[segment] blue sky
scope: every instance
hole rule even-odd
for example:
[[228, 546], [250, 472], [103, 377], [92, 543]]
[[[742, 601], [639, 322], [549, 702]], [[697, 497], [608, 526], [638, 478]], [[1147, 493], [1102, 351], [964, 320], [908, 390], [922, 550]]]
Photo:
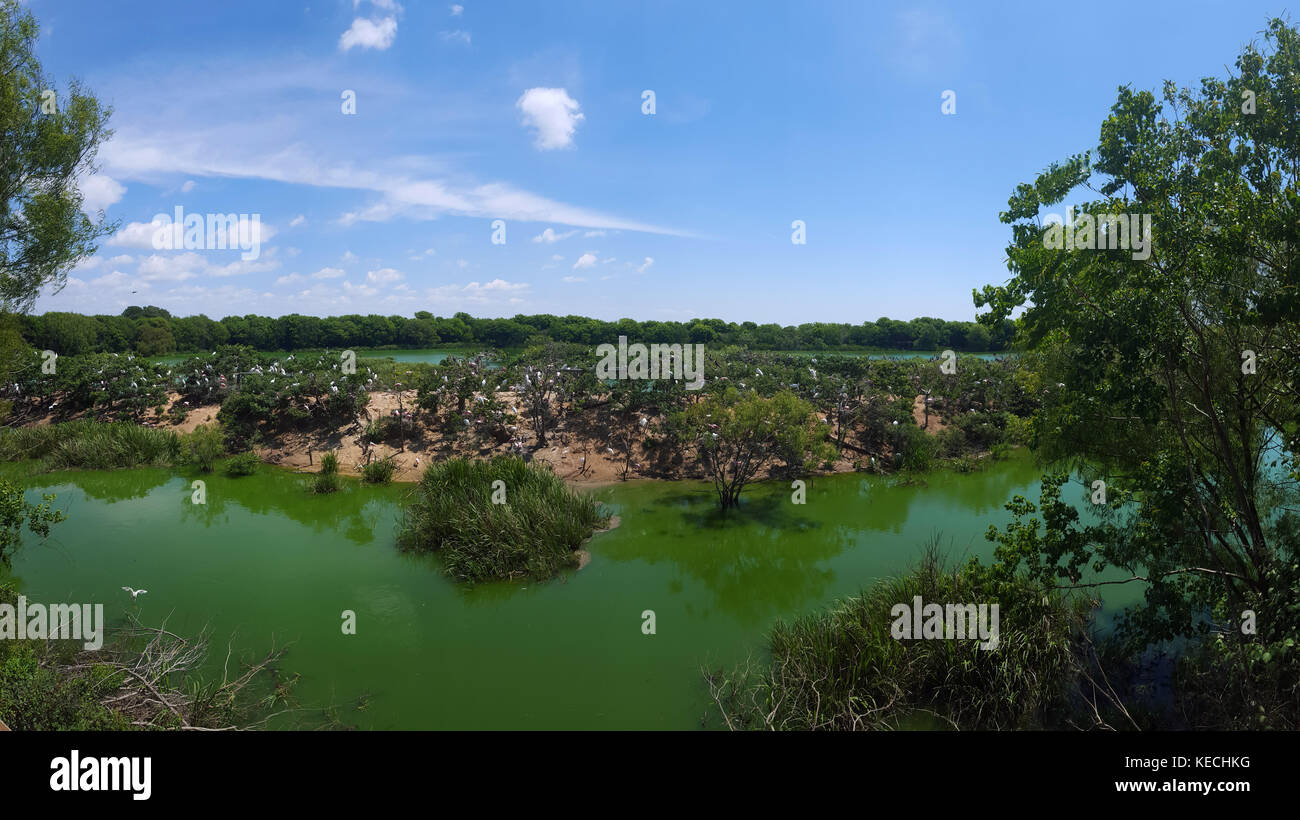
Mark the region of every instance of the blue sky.
[[[57, 294], [42, 296], [35, 309], [117, 314], [129, 304], [155, 304], [182, 315], [466, 312], [481, 316], [547, 313], [671, 320], [705, 317], [787, 324], [931, 316], [972, 320], [971, 288], [1005, 280], [1008, 231], [997, 219], [1012, 190], [1052, 162], [1093, 145], [1119, 84], [1157, 90], [1165, 78], [1186, 85], [1224, 70], [1282, 6], [1262, 2], [932, 3], [809, 2], [447, 2], [350, 0], [227, 2], [27, 0], [43, 27], [39, 55], [60, 88], [74, 75], [114, 108], [112, 140], [101, 149], [99, 175], [82, 183], [89, 203], [123, 225]], [[149, 222], [179, 206], [189, 213], [260, 213], [262, 240], [257, 260], [230, 250], [156, 250]], [[792, 221], [804, 220], [808, 244], [791, 244]], [[940, 113], [945, 89], [956, 93], [956, 115]], [[642, 114], [642, 91], [655, 91], [655, 114]], [[355, 91], [356, 114], [342, 113], [344, 90]], [[505, 221], [505, 244], [491, 242], [496, 218]]]

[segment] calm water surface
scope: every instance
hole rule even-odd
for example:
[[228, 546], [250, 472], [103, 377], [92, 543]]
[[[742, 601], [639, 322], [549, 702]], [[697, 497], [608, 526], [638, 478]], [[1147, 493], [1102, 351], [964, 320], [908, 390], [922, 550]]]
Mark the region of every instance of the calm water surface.
[[[189, 635], [209, 625], [221, 648], [233, 632], [237, 648], [253, 653], [292, 641], [284, 669], [302, 675], [296, 694], [302, 704], [338, 703], [344, 720], [365, 728], [691, 728], [699, 725], [708, 700], [698, 671], [704, 664], [731, 664], [763, 652], [763, 633], [775, 620], [809, 612], [908, 566], [936, 534], [952, 555], [992, 556], [984, 531], [1010, 520], [1002, 505], [1018, 492], [1037, 502], [1039, 470], [1023, 454], [979, 474], [926, 474], [923, 485], [896, 486], [896, 479], [848, 475], [808, 479], [807, 504], [793, 505], [784, 482], [748, 488], [740, 512], [719, 516], [710, 484], [635, 481], [594, 491], [621, 519], [621, 526], [590, 541], [591, 564], [554, 581], [457, 586], [442, 575], [436, 557], [400, 554], [393, 543], [406, 486], [375, 487], [348, 481], [340, 494], [313, 496], [305, 478], [267, 467], [247, 478], [207, 475], [207, 504], [191, 504], [190, 475], [167, 470], [59, 473], [23, 479], [31, 501], [50, 491], [69, 516], [47, 543], [26, 543], [14, 560], [13, 573], [31, 601], [105, 602], [106, 618], [121, 618], [131, 604], [122, 586], [148, 589], [136, 606], [141, 619]], [[341, 634], [342, 611], [356, 611], [357, 635]], [[642, 611], [655, 611], [657, 635], [641, 634]], [[1115, 604], [1128, 587], [1108, 587], [1108, 603]]]

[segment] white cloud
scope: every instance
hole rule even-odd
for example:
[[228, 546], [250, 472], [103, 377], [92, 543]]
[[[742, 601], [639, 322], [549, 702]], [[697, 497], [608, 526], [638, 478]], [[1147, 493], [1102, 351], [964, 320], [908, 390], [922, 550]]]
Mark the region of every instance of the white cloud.
[[467, 292], [474, 293], [513, 292], [526, 289], [530, 286], [526, 283], [513, 283], [502, 280], [498, 278], [481, 285], [477, 282], [471, 282], [465, 286], [463, 290]]
[[464, 9], [463, 5], [456, 4], [450, 5], [450, 15], [454, 17], [458, 17], [462, 16]]
[[306, 281], [307, 278], [297, 273], [287, 275], [278, 278], [274, 281], [276, 286], [281, 286], [289, 284], [293, 284]]
[[188, 193], [192, 191], [196, 186], [196, 182], [193, 180], [188, 180], [184, 183], [183, 183], [180, 189], [182, 193]]
[[353, 263], [359, 260], [359, 257], [348, 250], [344, 254], [341, 258], [344, 263]]
[[341, 268], [325, 267], [310, 276], [315, 279], [333, 279], [345, 276], [345, 272]]
[[551, 150], [573, 146], [573, 136], [578, 123], [584, 119], [584, 115], [579, 112], [580, 104], [568, 95], [566, 89], [537, 87], [526, 90], [516, 102], [516, 107], [522, 112], [524, 125], [536, 129], [535, 146], [540, 150]]
[[445, 42], [462, 42], [468, 46], [471, 42], [471, 36], [469, 32], [461, 30], [452, 30], [450, 31], [444, 31], [440, 33], [441, 39]]
[[121, 200], [126, 188], [111, 177], [100, 174], [94, 174], [86, 177], [80, 181], [79, 189], [83, 198], [82, 209], [87, 215], [94, 215]]
[[[108, 246], [163, 250], [154, 246], [154, 236], [158, 228], [170, 223], [154, 218], [158, 220], [149, 223], [137, 222], [130, 222], [104, 243]], [[209, 250], [215, 249], [224, 244], [226, 250], [233, 250], [239, 247], [241, 236], [244, 232], [241, 227], [227, 238], [227, 222], [220, 220], [215, 223], [212, 236], [208, 236], [206, 219], [203, 224], [204, 229], [199, 238], [205, 246], [212, 245]], [[241, 237], [252, 242], [245, 243], [259, 247], [269, 241], [277, 232], [276, 228], [260, 220], [244, 224], [251, 226], [248, 234]], [[166, 250], [184, 250], [184, 248], [169, 248]]]
[[637, 273], [644, 273], [648, 269], [654, 264], [654, 259], [650, 257], [645, 257], [645, 260], [643, 264], [637, 268]]
[[153, 235], [156, 228], [152, 223], [130, 222], [104, 243], [109, 246], [142, 248], [153, 249]]
[[257, 260], [236, 260], [225, 265], [213, 264], [206, 256], [191, 251], [182, 253], [154, 254], [140, 260], [136, 273], [145, 280], [182, 281], [201, 275], [216, 277], [238, 276], [274, 270], [279, 267], [280, 262], [269, 258]]
[[428, 289], [418, 303], [423, 304], [432, 301], [448, 306], [481, 307], [492, 304], [519, 304], [524, 300], [520, 298], [531, 286], [526, 283], [514, 283], [496, 279], [486, 283], [471, 282], [463, 286], [454, 284]]
[[584, 238], [600, 237], [604, 237], [606, 234], [606, 232], [602, 230], [594, 230], [592, 231], [588, 231], [583, 234]]
[[589, 253], [585, 253], [577, 260], [573, 266], [573, 269], [577, 269], [593, 267], [597, 264], [597, 257], [593, 254]]
[[306, 219], [305, 216], [300, 214], [292, 219], [289, 223], [289, 227], [294, 228], [298, 227], [306, 223]]
[[533, 237], [532, 241], [537, 242], [551, 244], [573, 236], [579, 232], [575, 230], [557, 234], [553, 229], [548, 227], [542, 233], [537, 236]]
[[563, 277], [563, 281], [567, 283], [578, 283], [587, 281], [584, 277], [570, 276]]
[[342, 285], [344, 291], [350, 293], [354, 292], [362, 296], [373, 296], [379, 292], [377, 289], [366, 285], [355, 285], [349, 282], [344, 282]]
[[551, 257], [552, 261], [559, 262], [557, 261], [561, 261], [566, 257], [556, 254]]
[[152, 255], [142, 260], [137, 268], [137, 274], [146, 280], [179, 281], [194, 278], [205, 268], [206, 262], [199, 254], [191, 252], [172, 256]]
[[341, 51], [347, 51], [354, 47], [385, 50], [391, 46], [397, 33], [397, 18], [389, 16], [376, 21], [363, 18], [355, 18], [350, 27], [340, 37], [338, 46]]
[[369, 285], [383, 286], [399, 282], [404, 278], [403, 274], [396, 270], [391, 268], [385, 268], [377, 270], [369, 271], [366, 280]]

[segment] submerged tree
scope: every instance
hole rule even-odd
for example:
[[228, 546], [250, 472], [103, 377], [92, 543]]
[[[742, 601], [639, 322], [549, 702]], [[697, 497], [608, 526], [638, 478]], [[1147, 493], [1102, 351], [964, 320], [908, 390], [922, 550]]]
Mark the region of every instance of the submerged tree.
[[695, 443], [699, 462], [715, 486], [720, 506], [723, 510], [736, 506], [741, 492], [764, 468], [779, 460], [789, 463], [810, 456], [815, 459], [829, 457], [832, 451], [825, 441], [827, 432], [810, 404], [785, 390], [765, 399], [752, 392], [744, 393], [729, 387], [722, 393], [693, 404], [683, 412], [682, 423]]

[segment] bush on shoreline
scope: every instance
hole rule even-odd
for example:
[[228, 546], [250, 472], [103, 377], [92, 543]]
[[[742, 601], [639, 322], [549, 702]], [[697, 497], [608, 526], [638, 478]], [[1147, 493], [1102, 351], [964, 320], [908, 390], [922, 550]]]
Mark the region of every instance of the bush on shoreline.
[[396, 470], [396, 464], [393, 456], [384, 458], [375, 460], [365, 465], [362, 470], [362, 479], [368, 483], [390, 483]]
[[[1086, 603], [1053, 593], [1045, 597], [1042, 588], [1024, 579], [999, 584], [983, 567], [973, 564], [957, 569], [946, 568], [932, 544], [915, 568], [899, 578], [879, 581], [860, 595], [843, 600], [829, 610], [778, 624], [769, 632], [770, 662], [728, 671], [704, 671], [713, 700], [725, 726], [734, 729], [843, 730], [907, 728], [921, 716], [936, 718], [943, 729], [1036, 729], [1065, 727], [1083, 667], [1077, 645], [1087, 609]], [[911, 604], [917, 595], [927, 603], [1000, 603], [1000, 636], [997, 650], [980, 650], [973, 640], [896, 640], [891, 634], [892, 608], [899, 603]]]

